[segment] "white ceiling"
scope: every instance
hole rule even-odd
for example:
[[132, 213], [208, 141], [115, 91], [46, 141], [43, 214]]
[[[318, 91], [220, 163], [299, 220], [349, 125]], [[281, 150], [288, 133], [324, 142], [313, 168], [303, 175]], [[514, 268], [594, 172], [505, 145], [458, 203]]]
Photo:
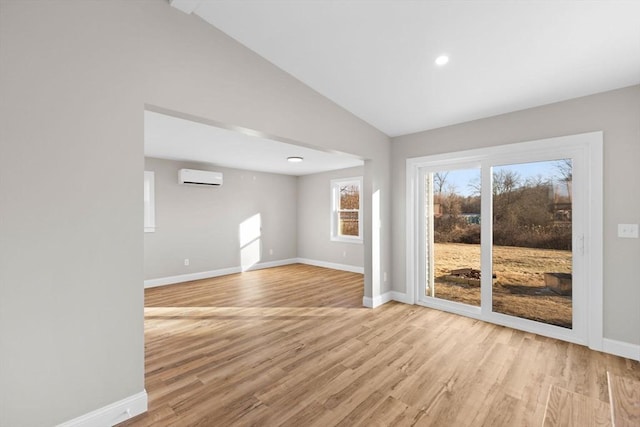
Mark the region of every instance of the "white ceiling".
[[[390, 136], [396, 136], [550, 103], [640, 83], [640, 1], [483, 1], [324, 0], [304, 1], [278, 0], [172, 0], [172, 5], [188, 13], [193, 12], [314, 89]], [[450, 63], [440, 68], [434, 65], [435, 58], [443, 52], [450, 56]]]
[[[362, 165], [362, 160], [346, 155], [324, 152], [236, 131], [145, 110], [144, 117], [144, 144], [145, 156], [177, 160], [203, 162], [225, 167], [275, 173], [298, 176]], [[301, 156], [305, 160], [300, 163], [291, 163], [286, 160], [290, 156]]]

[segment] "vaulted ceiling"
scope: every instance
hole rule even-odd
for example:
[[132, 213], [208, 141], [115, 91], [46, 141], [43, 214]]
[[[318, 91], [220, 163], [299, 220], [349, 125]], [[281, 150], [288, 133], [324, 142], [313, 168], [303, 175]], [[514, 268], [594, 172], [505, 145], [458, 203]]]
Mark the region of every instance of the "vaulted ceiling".
[[[640, 1], [573, 1], [562, 0], [546, 1], [454, 1], [364, 0], [360, 1], [312, 0], [172, 0], [171, 5], [188, 13], [194, 13], [298, 79], [388, 135], [395, 136], [439, 127], [550, 103], [640, 83]], [[440, 67], [433, 62], [443, 53], [449, 57], [449, 63]]]
[[[389, 136], [402, 135], [574, 98], [640, 83], [640, 1], [524, 0], [429, 1], [409, 0], [170, 0], [172, 7], [198, 16], [293, 76]], [[318, 152], [308, 148], [148, 112], [145, 116], [145, 151], [148, 156], [207, 162], [222, 166], [295, 175], [302, 175], [363, 164], [361, 160], [334, 153]], [[305, 156], [303, 164], [286, 163], [286, 156]], [[434, 62], [441, 55], [448, 55], [448, 63], [441, 66]]]

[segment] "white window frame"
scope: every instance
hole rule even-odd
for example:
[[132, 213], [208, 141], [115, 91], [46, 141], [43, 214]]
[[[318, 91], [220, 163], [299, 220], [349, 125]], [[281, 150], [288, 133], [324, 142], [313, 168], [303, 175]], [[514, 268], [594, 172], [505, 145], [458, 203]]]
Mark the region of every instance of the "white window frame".
[[[407, 159], [407, 224], [406, 228], [407, 250], [407, 299], [411, 302], [546, 336], [586, 345], [593, 349], [603, 351], [603, 185], [603, 132], [588, 133], [424, 157]], [[419, 195], [424, 193], [424, 173], [441, 168], [469, 167], [475, 165], [482, 166], [482, 188], [491, 189], [491, 167], [496, 165], [546, 160], [550, 157], [565, 158], [568, 152], [570, 157], [581, 159], [574, 166], [574, 180], [583, 182], [583, 193], [574, 195], [574, 203], [580, 202], [584, 209], [580, 212], [574, 210], [574, 226], [580, 226], [583, 234], [579, 236], [574, 235], [574, 251], [580, 251], [582, 264], [580, 271], [584, 272], [582, 291], [574, 289], [574, 328], [570, 330], [501, 314], [492, 311], [490, 306], [474, 307], [423, 296], [423, 287], [425, 283], [425, 241], [419, 237], [425, 235], [424, 222], [424, 208]], [[483, 237], [483, 268], [491, 265], [491, 241]], [[482, 294], [483, 301], [491, 301], [491, 278], [483, 277]], [[490, 197], [482, 197], [483, 216], [490, 217], [491, 201]], [[482, 236], [491, 236], [489, 221], [482, 221]], [[575, 316], [584, 316], [578, 322]], [[580, 257], [574, 256], [574, 263]]]
[[155, 218], [155, 195], [154, 172], [150, 171], [144, 171], [144, 232], [155, 232], [156, 227]]
[[[363, 180], [362, 175], [358, 177], [355, 177], [336, 179], [331, 180], [331, 229], [330, 231], [331, 241], [345, 242], [350, 243], [363, 243]], [[358, 221], [358, 236], [349, 236], [340, 234], [339, 225], [340, 187], [346, 184], [355, 184], [358, 186], [359, 196]]]

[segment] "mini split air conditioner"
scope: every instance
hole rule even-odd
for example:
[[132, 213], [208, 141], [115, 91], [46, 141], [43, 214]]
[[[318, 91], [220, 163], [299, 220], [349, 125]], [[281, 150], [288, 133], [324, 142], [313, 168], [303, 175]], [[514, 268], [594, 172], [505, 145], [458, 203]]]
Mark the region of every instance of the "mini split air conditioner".
[[223, 183], [223, 174], [219, 172], [206, 171], [187, 169], [180, 169], [179, 174], [179, 182], [182, 184], [189, 184], [211, 186], [221, 186]]

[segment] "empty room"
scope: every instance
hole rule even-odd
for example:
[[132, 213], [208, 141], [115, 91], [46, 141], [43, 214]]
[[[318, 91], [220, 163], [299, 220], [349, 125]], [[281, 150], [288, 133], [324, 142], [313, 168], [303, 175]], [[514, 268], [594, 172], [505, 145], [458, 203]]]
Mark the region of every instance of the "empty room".
[[0, 0], [0, 426], [604, 426], [640, 425], [640, 189], [640, 1], [466, 1]]

